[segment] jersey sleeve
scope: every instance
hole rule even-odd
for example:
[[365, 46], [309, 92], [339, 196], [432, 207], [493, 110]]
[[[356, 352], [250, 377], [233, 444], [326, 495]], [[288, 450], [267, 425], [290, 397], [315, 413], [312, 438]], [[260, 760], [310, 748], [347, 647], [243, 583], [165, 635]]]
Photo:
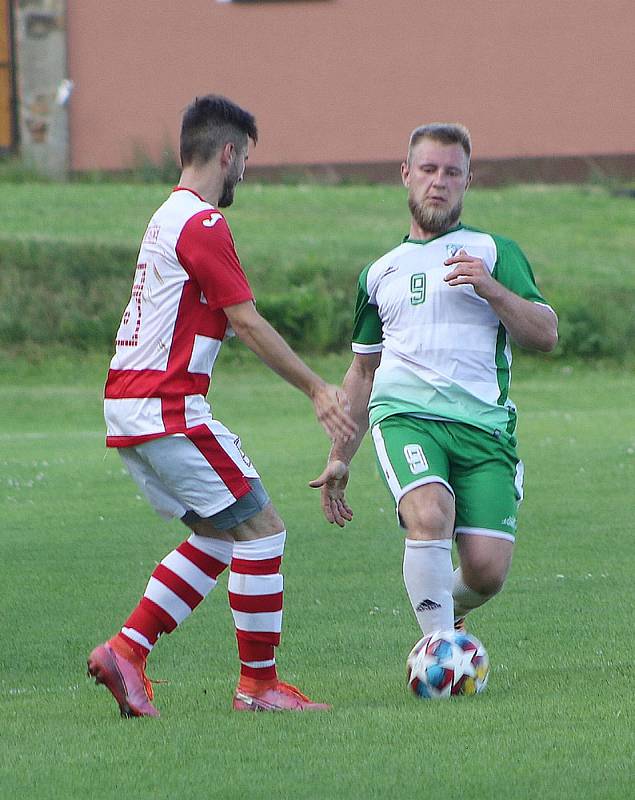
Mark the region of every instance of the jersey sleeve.
[[191, 217], [183, 228], [176, 245], [176, 253], [180, 263], [188, 273], [200, 286], [211, 311], [255, 299], [237, 255], [230, 229], [223, 215], [217, 212], [206, 210], [198, 213]]
[[526, 257], [518, 245], [512, 240], [494, 237], [497, 249], [497, 257], [492, 274], [494, 278], [511, 291], [523, 298], [532, 302], [548, 305], [538, 288], [530, 265]]
[[377, 305], [371, 302], [367, 287], [367, 278], [371, 264], [362, 271], [358, 283], [352, 338], [352, 351], [360, 354], [380, 352], [383, 348], [383, 333], [381, 320], [379, 316]]

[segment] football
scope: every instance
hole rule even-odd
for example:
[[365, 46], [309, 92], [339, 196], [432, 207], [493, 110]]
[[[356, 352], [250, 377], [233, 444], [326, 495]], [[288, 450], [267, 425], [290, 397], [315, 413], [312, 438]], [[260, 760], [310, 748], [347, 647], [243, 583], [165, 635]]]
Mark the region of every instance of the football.
[[439, 699], [459, 695], [473, 695], [481, 692], [486, 688], [489, 675], [489, 657], [482, 643], [473, 635], [460, 631], [450, 630], [448, 631], [437, 631], [426, 635], [415, 644], [407, 658], [407, 680], [409, 689], [419, 698], [428, 699]]

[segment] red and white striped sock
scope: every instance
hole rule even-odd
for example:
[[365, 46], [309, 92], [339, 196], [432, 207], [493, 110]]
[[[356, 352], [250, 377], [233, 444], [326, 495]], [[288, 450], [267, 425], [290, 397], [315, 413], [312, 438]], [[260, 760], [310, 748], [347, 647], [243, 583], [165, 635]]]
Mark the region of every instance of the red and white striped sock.
[[235, 542], [228, 583], [229, 600], [235, 623], [240, 665], [239, 688], [249, 693], [255, 693], [277, 683], [275, 647], [279, 644], [282, 620], [283, 592], [283, 577], [279, 571], [285, 544], [286, 531], [253, 541]]
[[163, 633], [169, 633], [182, 623], [216, 585], [218, 577], [230, 562], [234, 543], [193, 534], [178, 547], [166, 556], [153, 572], [140, 603], [127, 620], [120, 634], [137, 654], [145, 658]]

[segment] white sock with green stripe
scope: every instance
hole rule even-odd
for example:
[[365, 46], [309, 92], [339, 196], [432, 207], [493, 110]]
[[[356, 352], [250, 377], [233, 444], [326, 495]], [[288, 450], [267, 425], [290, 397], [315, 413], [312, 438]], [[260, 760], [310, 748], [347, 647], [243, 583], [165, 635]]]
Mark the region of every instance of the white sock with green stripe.
[[421, 630], [425, 634], [438, 630], [449, 630], [453, 628], [454, 620], [454, 608], [452, 596], [453, 570], [451, 555], [452, 543], [450, 539], [436, 540], [414, 540], [406, 538], [405, 545], [403, 568], [404, 581], [409, 598]]
[[454, 611], [455, 619], [459, 619], [466, 616], [467, 613], [481, 606], [490, 599], [491, 595], [484, 595], [477, 592], [470, 588], [464, 581], [460, 566], [454, 571], [452, 592], [454, 603]]

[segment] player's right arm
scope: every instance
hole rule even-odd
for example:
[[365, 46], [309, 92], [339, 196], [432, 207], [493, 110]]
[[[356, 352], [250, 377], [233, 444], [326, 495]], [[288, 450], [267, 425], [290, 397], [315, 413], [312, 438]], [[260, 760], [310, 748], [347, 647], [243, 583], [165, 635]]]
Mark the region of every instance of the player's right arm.
[[198, 283], [210, 310], [222, 309], [236, 335], [273, 370], [288, 382], [302, 391], [312, 400], [317, 418], [330, 437], [354, 435], [355, 427], [346, 410], [348, 403], [341, 389], [326, 383], [301, 360], [278, 333], [256, 310], [251, 290], [235, 250], [233, 239], [223, 215], [215, 210], [205, 209], [189, 219], [177, 246], [177, 255], [181, 264]]
[[341, 388], [328, 384], [305, 364], [280, 335], [258, 312], [251, 301], [228, 306], [223, 309], [234, 331], [244, 344], [248, 347], [275, 372], [292, 385], [304, 392], [312, 401], [318, 420], [329, 435], [334, 439], [345, 441], [356, 434], [355, 424], [347, 412], [349, 404], [349, 400]]
[[381, 352], [365, 354], [356, 353], [343, 381], [342, 387], [350, 401], [350, 414], [357, 427], [357, 434], [346, 440], [339, 438], [334, 440], [325, 469], [317, 478], [310, 482], [310, 487], [321, 489], [321, 503], [323, 512], [328, 522], [344, 527], [346, 523], [352, 520], [353, 513], [345, 498], [345, 489], [348, 482], [350, 462], [357, 451], [368, 428], [368, 405], [375, 372], [381, 360]]

